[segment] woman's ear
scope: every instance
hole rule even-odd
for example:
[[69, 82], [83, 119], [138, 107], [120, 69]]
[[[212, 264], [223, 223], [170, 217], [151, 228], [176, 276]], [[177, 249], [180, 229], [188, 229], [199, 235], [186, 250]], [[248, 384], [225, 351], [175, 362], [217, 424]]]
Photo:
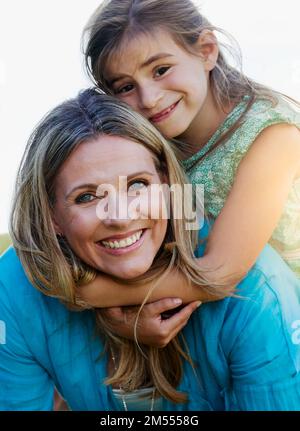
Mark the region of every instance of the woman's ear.
[[163, 173], [161, 173], [160, 177], [162, 184], [169, 184], [170, 182], [168, 176], [164, 171]]
[[198, 39], [196, 43], [197, 52], [201, 55], [205, 70], [208, 72], [214, 69], [216, 65], [218, 58], [219, 52], [219, 48], [217, 38], [211, 30], [203, 30], [200, 34]]
[[56, 219], [54, 214], [52, 210], [51, 212], [51, 217], [53, 225], [56, 235], [61, 236], [63, 236], [63, 233], [61, 228], [59, 224]]

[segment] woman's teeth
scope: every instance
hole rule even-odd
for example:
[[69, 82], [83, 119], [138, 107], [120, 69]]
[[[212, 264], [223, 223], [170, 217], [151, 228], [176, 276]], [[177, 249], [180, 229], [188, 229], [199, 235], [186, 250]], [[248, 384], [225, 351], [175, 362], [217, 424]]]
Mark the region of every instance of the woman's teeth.
[[143, 231], [141, 230], [126, 238], [119, 241], [115, 240], [111, 241], [101, 241], [101, 245], [102, 244], [107, 248], [115, 249], [128, 247], [129, 246], [133, 244], [139, 240], [141, 236]]

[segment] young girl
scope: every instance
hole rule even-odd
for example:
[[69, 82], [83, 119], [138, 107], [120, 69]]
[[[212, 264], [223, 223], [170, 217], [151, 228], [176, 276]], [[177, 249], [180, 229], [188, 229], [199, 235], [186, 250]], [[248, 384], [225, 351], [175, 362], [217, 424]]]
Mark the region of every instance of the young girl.
[[[96, 10], [87, 27], [86, 61], [88, 69], [99, 87], [127, 103], [146, 117], [168, 138], [173, 140], [174, 146], [192, 183], [203, 183], [205, 194], [205, 210], [215, 222], [209, 236], [205, 254], [198, 262], [199, 268], [210, 269], [210, 283], [235, 286], [252, 266], [263, 246], [268, 242], [276, 249], [299, 278], [300, 274], [300, 124], [299, 105], [283, 95], [251, 80], [227, 62], [214, 33], [217, 29], [206, 20], [190, 0], [126, 0], [122, 1], [110, 0]], [[99, 296], [101, 288], [99, 279]]]

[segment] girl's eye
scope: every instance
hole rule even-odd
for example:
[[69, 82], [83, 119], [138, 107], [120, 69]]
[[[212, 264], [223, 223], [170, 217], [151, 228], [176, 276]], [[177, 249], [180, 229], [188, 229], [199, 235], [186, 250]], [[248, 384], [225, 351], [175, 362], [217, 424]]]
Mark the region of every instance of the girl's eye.
[[155, 72], [155, 76], [159, 77], [164, 75], [170, 68], [170, 66], [160, 66], [162, 67], [158, 67]]
[[76, 198], [75, 200], [77, 204], [80, 204], [87, 203], [92, 201], [97, 198], [93, 195], [89, 193], [84, 193]]
[[128, 188], [128, 191], [133, 191], [140, 190], [144, 188], [147, 188], [148, 183], [147, 183], [143, 181], [137, 181], [133, 182]]
[[133, 85], [132, 84], [128, 84], [126, 85], [125, 85], [121, 87], [114, 90], [115, 94], [119, 94], [126, 93], [130, 92], [133, 88]]

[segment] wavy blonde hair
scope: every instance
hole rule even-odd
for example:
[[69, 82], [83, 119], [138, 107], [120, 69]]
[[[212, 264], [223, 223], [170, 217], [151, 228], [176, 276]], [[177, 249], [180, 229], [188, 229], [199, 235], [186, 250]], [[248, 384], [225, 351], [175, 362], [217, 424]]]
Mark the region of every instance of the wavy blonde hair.
[[[93, 89], [82, 91], [77, 98], [65, 102], [49, 112], [36, 128], [29, 140], [18, 172], [16, 189], [11, 216], [10, 231], [14, 246], [31, 283], [45, 295], [56, 297], [72, 310], [79, 310], [88, 306], [76, 296], [76, 286], [88, 283], [95, 278], [97, 271], [86, 264], [73, 253], [66, 240], [56, 235], [51, 215], [55, 199], [55, 180], [60, 169], [73, 151], [82, 143], [103, 134], [125, 137], [144, 146], [152, 155], [158, 172], [166, 174], [170, 184], [185, 185], [186, 179], [169, 144], [147, 120], [124, 104]], [[115, 374], [107, 380], [108, 384], [116, 383], [129, 391], [147, 384], [154, 385], [157, 393], [175, 402], [184, 402], [187, 396], [175, 390], [182, 376], [182, 360], [191, 360], [186, 349], [176, 336], [164, 349], [147, 347], [141, 352], [136, 342], [123, 339], [113, 334], [110, 323], [100, 308], [96, 312], [97, 327], [106, 342], [106, 348], [111, 347], [118, 351], [119, 363]], [[193, 252], [197, 244], [197, 231], [185, 231], [185, 220], [170, 218], [164, 243], [176, 244], [168, 249], [161, 246], [150, 271], [144, 275], [144, 280], [153, 280], [153, 288], [174, 267], [179, 268], [189, 281], [200, 285], [214, 299], [222, 298], [228, 294], [225, 287], [209, 287], [204, 273], [200, 273], [194, 259]], [[183, 205], [181, 197], [171, 193], [170, 205], [171, 212]]]

